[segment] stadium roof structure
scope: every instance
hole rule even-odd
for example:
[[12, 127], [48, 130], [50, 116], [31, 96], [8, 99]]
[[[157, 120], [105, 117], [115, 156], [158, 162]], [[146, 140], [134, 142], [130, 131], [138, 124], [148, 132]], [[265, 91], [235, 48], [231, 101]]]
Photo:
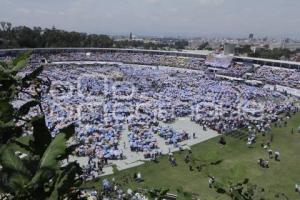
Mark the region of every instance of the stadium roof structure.
[[300, 62], [291, 61], [281, 60], [270, 59], [262, 58], [249, 57], [237, 56], [233, 56], [236, 58], [246, 60], [252, 61], [253, 60], [265, 62], [271, 62], [283, 64], [298, 65], [300, 65]]

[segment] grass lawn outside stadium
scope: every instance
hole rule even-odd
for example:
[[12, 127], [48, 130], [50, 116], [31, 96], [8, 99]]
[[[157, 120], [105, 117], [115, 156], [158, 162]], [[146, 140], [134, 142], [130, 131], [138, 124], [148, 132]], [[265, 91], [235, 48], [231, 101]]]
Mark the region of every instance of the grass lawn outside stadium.
[[[134, 189], [143, 188], [169, 188], [170, 192], [178, 195], [176, 199], [190, 199], [192, 194], [199, 199], [205, 199], [209, 200], [216, 199], [230, 199], [228, 195], [218, 193], [213, 189], [209, 188], [208, 183], [208, 176], [214, 176], [217, 182], [226, 183], [230, 181], [234, 183], [241, 182], [247, 177], [252, 184], [264, 189], [263, 196], [267, 199], [285, 199], [284, 195], [291, 200], [295, 200], [300, 199], [300, 194], [295, 192], [295, 183], [300, 184], [300, 133], [297, 133], [298, 126], [300, 126], [300, 111], [290, 118], [286, 127], [275, 127], [272, 125], [271, 133], [273, 136], [273, 141], [270, 148], [274, 151], [280, 151], [280, 161], [269, 159], [267, 150], [261, 147], [262, 142], [266, 141], [271, 137], [259, 135], [255, 144], [250, 149], [246, 144], [245, 138], [236, 134], [226, 137], [227, 144], [224, 147], [218, 143], [220, 136], [199, 144], [192, 146], [192, 163], [193, 171], [190, 171], [189, 164], [185, 163], [184, 158], [188, 151], [174, 153], [178, 166], [172, 167], [167, 156], [160, 157], [157, 162], [150, 161], [140, 166], [121, 171], [115, 170], [113, 175], [103, 177], [84, 183], [84, 187], [93, 187], [100, 189], [103, 178], [110, 180], [114, 177], [116, 182], [121, 184], [124, 189], [129, 188]], [[259, 158], [270, 160], [269, 168], [262, 168], [256, 163]], [[133, 181], [133, 174], [139, 172], [142, 174], [144, 181], [140, 183]], [[195, 167], [200, 165], [203, 166], [200, 172]], [[295, 134], [290, 134], [293, 127]], [[278, 197], [276, 194], [285, 194]], [[212, 164], [210, 163], [218, 161], [218, 163]]]

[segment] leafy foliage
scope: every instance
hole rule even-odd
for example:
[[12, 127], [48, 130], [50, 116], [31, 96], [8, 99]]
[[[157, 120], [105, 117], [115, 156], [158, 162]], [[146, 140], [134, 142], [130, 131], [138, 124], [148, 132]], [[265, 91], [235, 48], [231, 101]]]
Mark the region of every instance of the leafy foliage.
[[22, 186], [26, 184], [26, 183], [29, 179], [30, 172], [28, 171], [19, 157], [15, 155], [14, 151], [10, 148], [8, 147], [3, 150], [1, 157], [1, 164], [3, 168], [3, 172], [5, 172], [8, 176], [8, 185], [9, 191], [13, 191], [12, 188], [17, 189], [17, 190], [22, 188]]
[[51, 136], [50, 132], [47, 127], [45, 121], [45, 117], [43, 116], [37, 116], [31, 119], [31, 123], [33, 127], [33, 141], [30, 141], [30, 143], [34, 150], [37, 155], [42, 156], [48, 145], [50, 144], [51, 140]]
[[281, 59], [281, 57], [288, 58], [293, 53], [290, 50], [286, 49], [282, 49], [276, 48], [272, 50], [271, 50], [267, 48], [263, 48], [265, 49], [260, 49], [256, 51], [255, 52], [250, 54], [250, 56], [263, 58], [274, 59]]
[[[72, 189], [78, 187], [81, 183], [80, 175], [82, 174], [80, 166], [75, 162], [71, 163], [66, 163], [64, 167], [62, 164], [74, 149], [74, 145], [68, 147], [67, 142], [73, 135], [75, 131], [74, 124], [60, 130], [58, 134], [53, 138], [49, 129], [46, 125], [44, 115], [39, 115], [28, 119], [28, 114], [31, 108], [38, 106], [40, 109], [40, 114], [43, 114], [41, 103], [41, 86], [48, 86], [47, 90], [48, 92], [51, 82], [40, 79], [39, 76], [42, 73], [43, 67], [38, 67], [30, 73], [22, 77], [18, 76], [18, 72], [24, 67], [25, 59], [29, 57], [31, 53], [27, 52], [19, 56], [10, 63], [1, 63], [0, 72], [0, 143], [2, 144], [0, 150], [0, 164], [2, 168], [0, 171], [1, 176], [0, 185], [0, 190], [13, 195], [14, 199], [51, 199], [76, 198], [76, 193]], [[27, 95], [30, 100], [26, 102], [18, 107], [13, 107], [13, 102], [20, 94]], [[26, 127], [32, 127], [32, 135], [28, 142], [21, 142], [19, 139], [24, 133]], [[20, 152], [16, 152], [16, 147], [21, 148]], [[32, 90], [26, 90], [30, 87]]]
[[19, 116], [22, 116], [26, 115], [29, 111], [31, 107], [34, 107], [38, 105], [39, 103], [40, 102], [36, 100], [32, 100], [32, 101], [27, 102], [21, 106], [17, 112], [18, 117]]
[[[24, 47], [28, 48], [47, 47], [108, 47], [112, 47], [113, 41], [106, 35], [102, 35], [90, 34], [75, 32], [74, 31], [70, 32], [62, 30], [59, 30], [54, 27], [50, 29], [43, 29], [39, 27], [35, 27], [31, 28], [30, 27], [22, 26], [12, 27], [10, 22], [10, 29], [6, 28], [6, 22], [2, 22], [5, 27], [0, 30], [0, 37], [5, 41], [0, 44], [0, 48], [15, 48]], [[13, 64], [18, 67], [18, 61], [22, 62], [25, 57], [18, 56], [20, 57]]]

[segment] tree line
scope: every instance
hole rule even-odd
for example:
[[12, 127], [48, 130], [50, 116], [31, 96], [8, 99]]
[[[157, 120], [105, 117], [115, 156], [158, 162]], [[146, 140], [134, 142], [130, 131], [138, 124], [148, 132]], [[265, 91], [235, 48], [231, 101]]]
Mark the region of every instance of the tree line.
[[128, 40], [114, 41], [113, 43], [113, 47], [118, 48], [138, 48], [156, 50], [170, 50], [174, 49], [178, 50], [185, 49], [186, 46], [188, 46], [188, 42], [187, 40], [179, 39], [174, 39], [171, 41], [167, 40], [169, 41], [151, 42], [145, 42], [141, 40]]
[[26, 26], [17, 26], [13, 27], [11, 22], [0, 22], [0, 48], [46, 48], [69, 47], [87, 47], [108, 48], [112, 47], [119, 48], [133, 48], [154, 49], [152, 50], [161, 49], [184, 49], [188, 45], [188, 41], [180, 39], [174, 39], [174, 41], [168, 42], [146, 42], [142, 40], [125, 40], [115, 41], [107, 35], [101, 34], [90, 34], [72, 31], [67, 31], [54, 28], [56, 27], [42, 29], [41, 27], [35, 27], [31, 28]]
[[13, 27], [11, 23], [7, 22], [0, 22], [0, 48], [37, 48], [60, 47], [113, 47], [113, 40], [106, 35], [89, 34], [71, 31], [71, 32], [66, 31], [57, 29], [55, 27], [43, 29], [40, 27], [36, 27], [30, 28], [26, 26], [19, 26]]
[[251, 57], [263, 58], [270, 59], [274, 59], [279, 60], [283, 58], [286, 59], [288, 59], [293, 55], [298, 52], [300, 51], [298, 50], [294, 51], [288, 50], [290, 49], [278, 48], [271, 49], [267, 46], [257, 49], [256, 51], [252, 51], [251, 46], [249, 45], [244, 45], [235, 49], [235, 52], [237, 55], [241, 54], [245, 54]]

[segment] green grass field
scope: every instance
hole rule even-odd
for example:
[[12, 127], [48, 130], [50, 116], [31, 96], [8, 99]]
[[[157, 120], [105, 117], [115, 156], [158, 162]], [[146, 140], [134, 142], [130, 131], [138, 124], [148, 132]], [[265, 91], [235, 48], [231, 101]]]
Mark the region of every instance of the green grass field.
[[[300, 195], [294, 191], [295, 184], [300, 182], [300, 135], [297, 131], [297, 128], [300, 124], [300, 111], [288, 121], [288, 127], [276, 128], [272, 125], [273, 142], [270, 148], [274, 151], [280, 151], [281, 160], [280, 162], [270, 159], [270, 168], [262, 168], [256, 163], [259, 158], [268, 159], [268, 154], [266, 150], [261, 147], [261, 142], [268, 140], [267, 136], [259, 136], [257, 141], [252, 148], [247, 148], [245, 140], [236, 138], [231, 136], [226, 137], [227, 144], [223, 147], [218, 144], [219, 139], [218, 137], [192, 147], [192, 156], [194, 161], [192, 165], [195, 170], [189, 171], [189, 165], [184, 162], [184, 157], [188, 152], [179, 152], [174, 154], [178, 164], [177, 168], [171, 166], [166, 155], [159, 158], [157, 163], [150, 161], [141, 166], [122, 171], [115, 171], [114, 175], [108, 176], [83, 184], [88, 187], [93, 186], [99, 189], [102, 178], [106, 178], [110, 179], [115, 178], [116, 182], [120, 182], [124, 188], [130, 187], [131, 189], [160, 187], [169, 188], [171, 192], [179, 195], [179, 199], [189, 199], [189, 196], [181, 197], [182, 193], [193, 194], [202, 200], [223, 199], [230, 199], [226, 195], [218, 194], [215, 190], [208, 187], [208, 175], [214, 176], [216, 180], [225, 183], [229, 181], [237, 182], [249, 178], [251, 183], [259, 186], [265, 189], [264, 196], [268, 199], [277, 199], [274, 194], [283, 193], [291, 200], [295, 200], [300, 199]], [[132, 177], [135, 172], [140, 172], [145, 180], [140, 183], [135, 182]], [[194, 168], [199, 165], [205, 165], [200, 172]], [[219, 164], [212, 165], [210, 162], [219, 161]], [[293, 126], [295, 134], [290, 134]]]

